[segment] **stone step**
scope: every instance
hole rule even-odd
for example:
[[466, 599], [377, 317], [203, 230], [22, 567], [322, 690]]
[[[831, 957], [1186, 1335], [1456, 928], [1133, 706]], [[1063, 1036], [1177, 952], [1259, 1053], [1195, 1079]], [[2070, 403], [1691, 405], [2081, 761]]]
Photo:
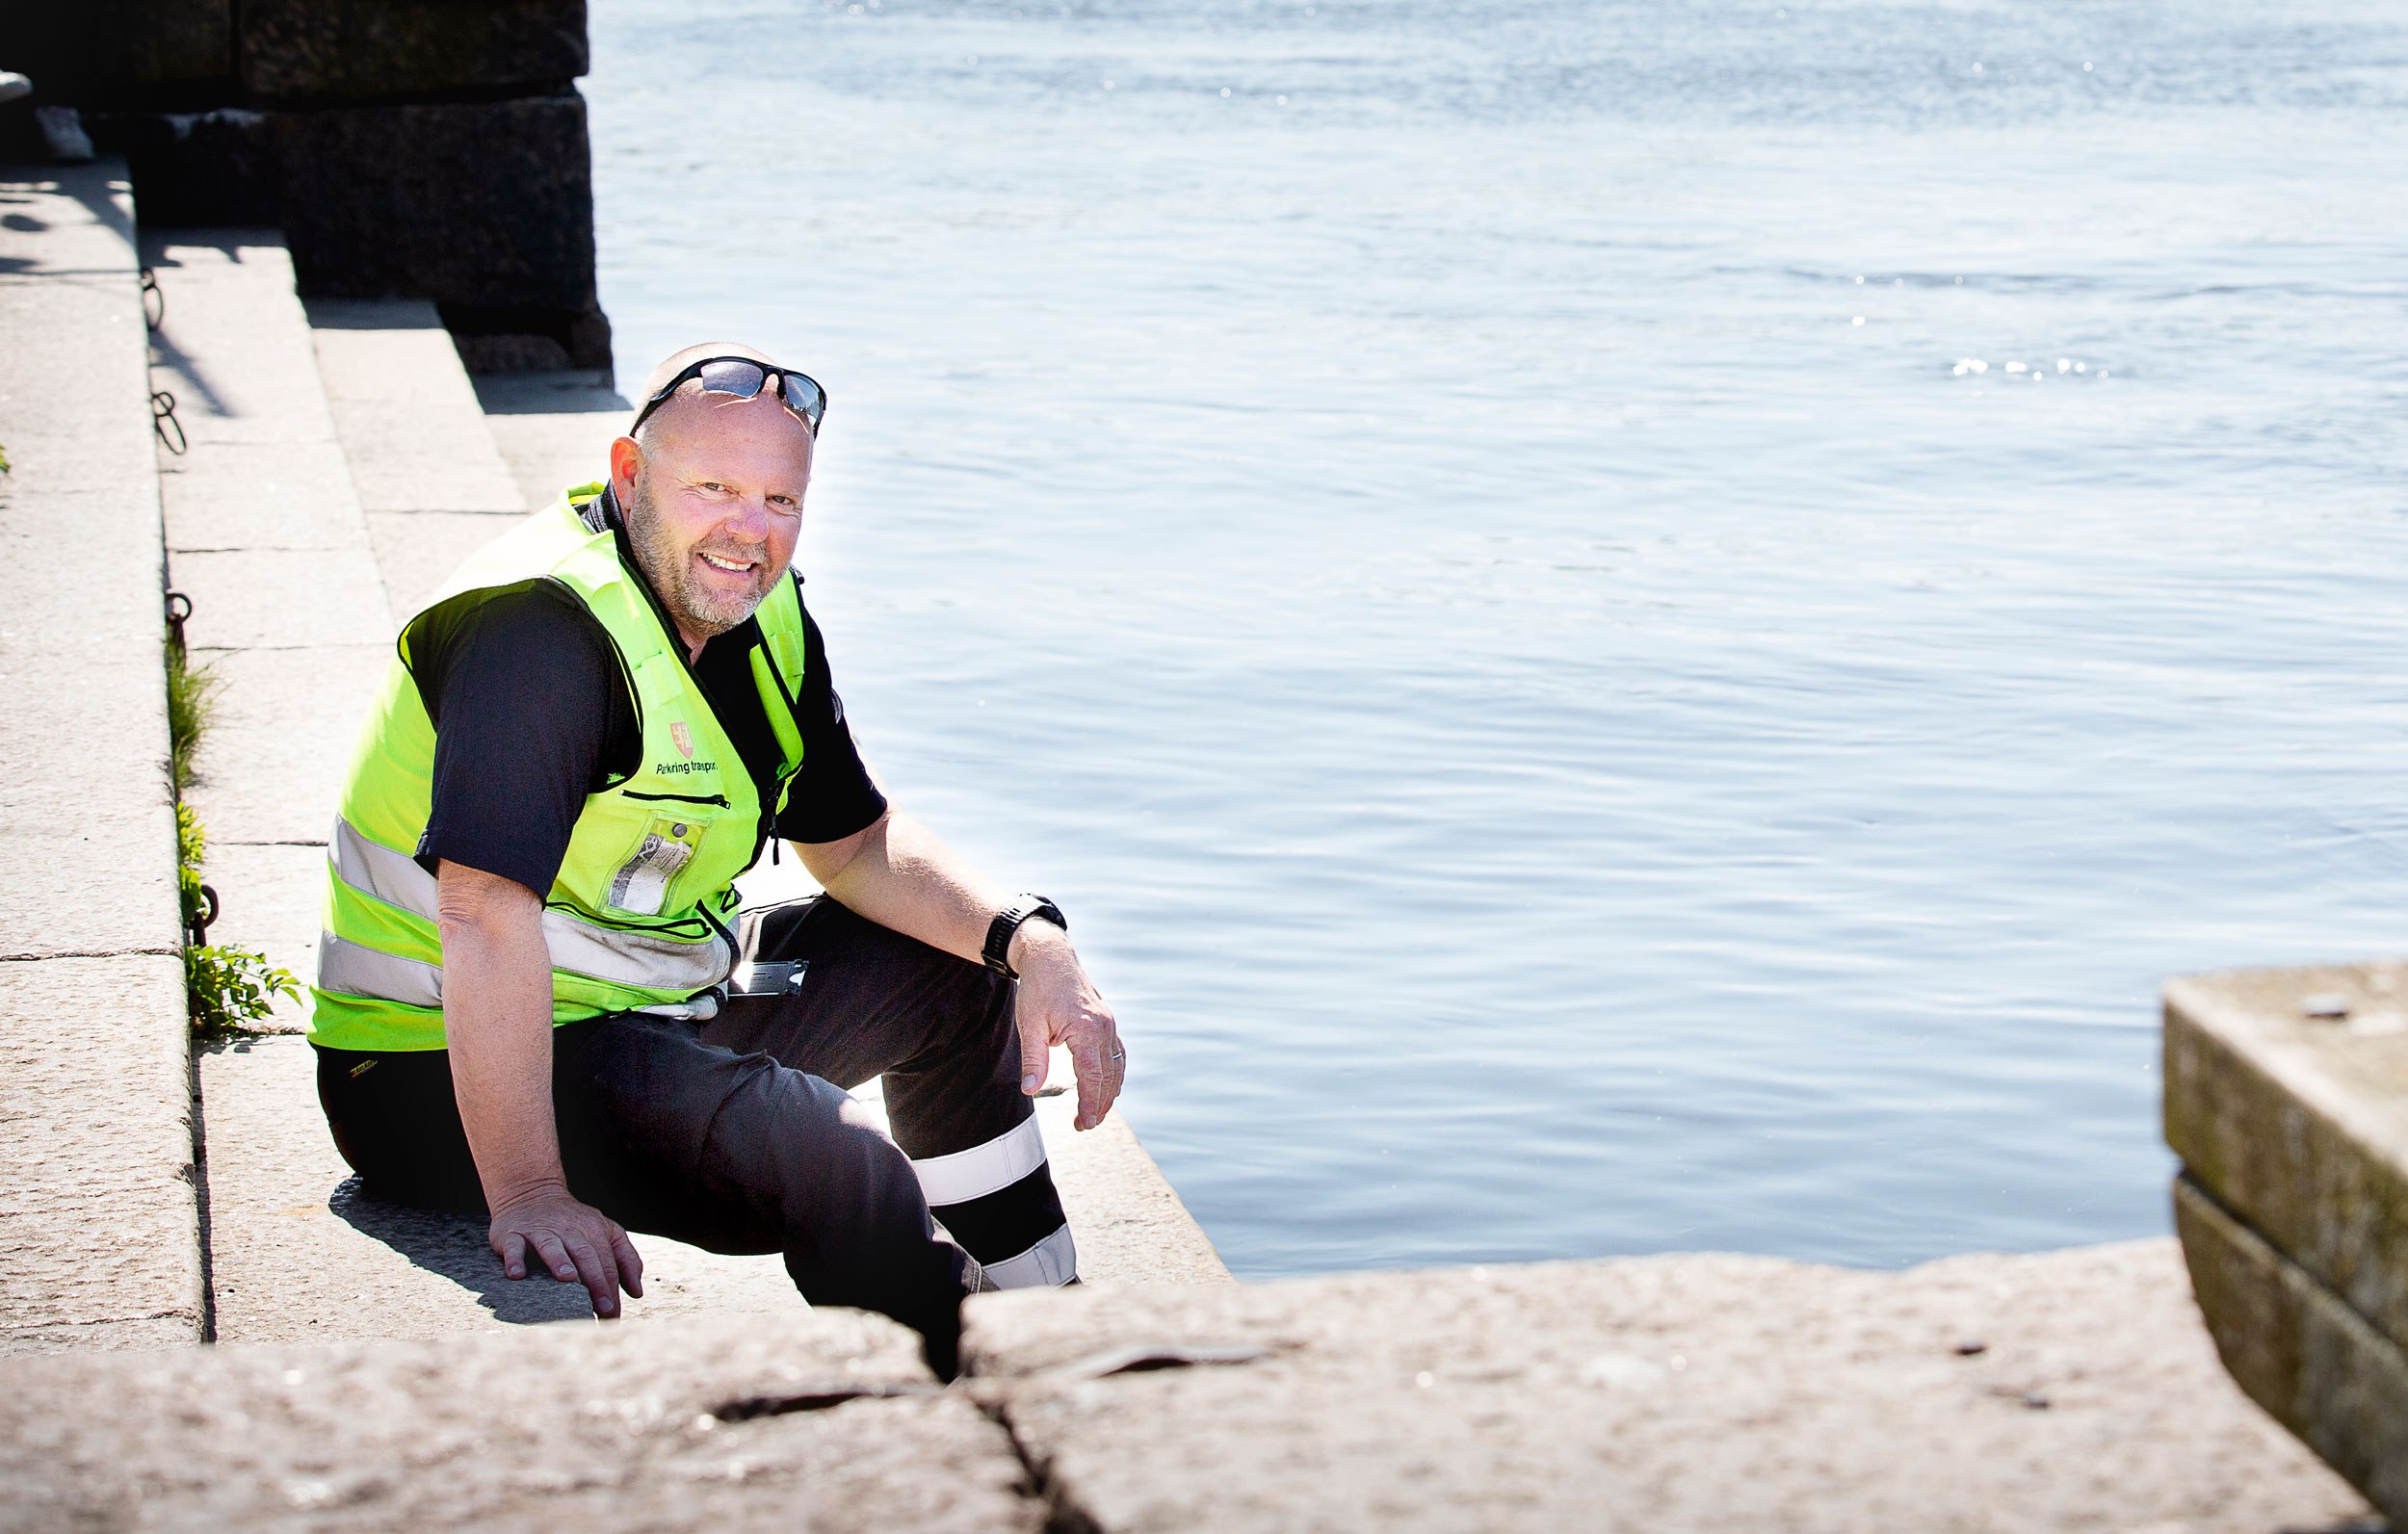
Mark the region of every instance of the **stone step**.
[[588, 373], [477, 376], [473, 383], [494, 441], [529, 510], [547, 507], [565, 487], [607, 478], [610, 443], [625, 430], [634, 414], [630, 402]]
[[[509, 1282], [486, 1244], [484, 1220], [411, 1209], [366, 1200], [330, 1139], [316, 1093], [314, 1053], [301, 1038], [278, 1036], [207, 1048], [198, 1059], [205, 1134], [217, 1336], [227, 1342], [428, 1337], [591, 1316], [584, 1289], [539, 1278]], [[653, 1235], [637, 1241], [646, 1266], [646, 1295], [625, 1303], [631, 1321], [732, 1311], [774, 1314], [806, 1311], [777, 1257], [723, 1257]]]
[[2025, 1256], [1970, 1255], [1891, 1274], [1714, 1254], [1332, 1276], [1260, 1286], [981, 1295], [970, 1302], [964, 1357], [1052, 1502], [1053, 1527], [1165, 1534], [1225, 1529], [1554, 1530], [2029, 1531], [2181, 1529], [2195, 1534], [2370, 1528], [2366, 1504], [2233, 1388], [2200, 1328], [2173, 1242], [2159, 1240]]
[[[313, 1053], [300, 1038], [275, 1036], [204, 1048], [197, 1063], [204, 1125], [217, 1338], [230, 1341], [323, 1340], [343, 1338], [424, 1337], [590, 1316], [583, 1289], [540, 1279], [508, 1282], [485, 1244], [485, 1221], [397, 1208], [364, 1199], [328, 1137], [316, 1094]], [[1227, 1282], [1226, 1270], [1119, 1119], [1083, 1135], [1070, 1130], [1071, 1100], [1066, 1096], [1039, 1102], [1064, 1201], [1080, 1241], [1084, 1276], [1095, 1283]], [[724, 1256], [647, 1234], [636, 1239], [646, 1265], [646, 1294], [625, 1302], [628, 1319], [646, 1322], [725, 1311], [776, 1314], [804, 1308], [777, 1256]], [[883, 1112], [874, 1083], [858, 1095]]]
[[[153, 345], [153, 384], [174, 395], [189, 452], [159, 452], [170, 580], [194, 604], [186, 634], [195, 662], [208, 665], [222, 683], [188, 798], [210, 838], [205, 875], [222, 902], [212, 942], [259, 951], [304, 981], [314, 972], [326, 836], [362, 711], [390, 658], [394, 622], [343, 443], [338, 436], [284, 241], [274, 229], [153, 231], [144, 242], [165, 309]], [[287, 999], [276, 1005], [275, 1027], [302, 1027], [302, 1006]]]
[[137, 1506], [146, 1526], [394, 1530], [564, 1521], [612, 1528], [766, 1528], [1201, 1534], [1226, 1530], [1795, 1530], [1805, 1534], [2184, 1530], [2186, 1534], [2372, 1530], [2367, 1505], [2232, 1387], [2200, 1332], [2172, 1242], [2157, 1240], [2025, 1257], [1976, 1256], [1889, 1274], [1715, 1254], [1350, 1275], [1245, 1287], [1101, 1288], [975, 1296], [968, 1305], [967, 1379], [938, 1391], [901, 1329], [852, 1311], [526, 1329], [512, 1335], [372, 1344], [230, 1346], [135, 1357], [0, 1361], [0, 1483], [23, 1526], [115, 1527]]
[[13, 1529], [159, 1529], [403, 1531], [520, 1527], [904, 1534], [1039, 1534], [1045, 1506], [1028, 1493], [1009, 1439], [964, 1391], [938, 1391], [909, 1332], [860, 1312], [798, 1312], [779, 1317], [720, 1317], [652, 1327], [551, 1326], [479, 1338], [308, 1346], [236, 1345], [129, 1357], [103, 1370], [96, 1360], [15, 1360], [0, 1370], [0, 1522]]
[[11, 465], [0, 485], [0, 1352], [155, 1346], [197, 1339], [204, 1324], [190, 1118], [188, 1034], [180, 975], [173, 817], [164, 770], [168, 746], [158, 572], [163, 555], [132, 210], [122, 163], [110, 158], [81, 168], [0, 169], [0, 444]]
[[2238, 972], [2176, 979], [2164, 989], [2166, 1139], [2186, 1165], [2177, 1199], [2178, 1223], [2210, 1326], [2235, 1376], [2264, 1405], [2381, 1505], [2395, 1523], [2408, 1524], [2408, 963], [2373, 963]]
[[394, 614], [403, 618], [417, 611], [466, 556], [499, 534], [527, 506], [498, 450], [459, 357], [432, 302], [411, 299], [317, 300], [308, 302], [309, 321], [326, 394], [350, 464]]

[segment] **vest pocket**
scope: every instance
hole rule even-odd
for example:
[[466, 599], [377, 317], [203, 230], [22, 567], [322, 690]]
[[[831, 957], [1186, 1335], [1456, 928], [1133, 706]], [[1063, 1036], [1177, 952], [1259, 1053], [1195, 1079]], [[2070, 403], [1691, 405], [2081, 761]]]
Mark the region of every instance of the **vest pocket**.
[[632, 850], [621, 859], [609, 883], [605, 903], [611, 908], [633, 915], [657, 916], [663, 911], [671, 883], [695, 856], [710, 822], [706, 818], [679, 811], [658, 811], [648, 816], [642, 832]]

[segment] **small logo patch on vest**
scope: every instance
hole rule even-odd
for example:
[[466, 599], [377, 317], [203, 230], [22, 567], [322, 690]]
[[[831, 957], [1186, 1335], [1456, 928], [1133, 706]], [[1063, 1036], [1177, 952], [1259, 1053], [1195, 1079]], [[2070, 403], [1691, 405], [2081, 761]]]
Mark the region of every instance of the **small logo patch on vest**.
[[683, 758], [691, 761], [694, 756], [694, 747], [690, 726], [684, 721], [673, 721], [668, 725], [673, 742]]

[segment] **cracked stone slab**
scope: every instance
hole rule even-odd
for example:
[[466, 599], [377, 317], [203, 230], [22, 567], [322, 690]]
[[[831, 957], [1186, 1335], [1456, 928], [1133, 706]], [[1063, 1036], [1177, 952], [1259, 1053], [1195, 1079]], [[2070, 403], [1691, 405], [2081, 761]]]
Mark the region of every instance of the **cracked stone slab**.
[[[2366, 1503], [2243, 1396], [2225, 1375], [2199, 1322], [2173, 1242], [2159, 1240], [2027, 1257], [1968, 1256], [1892, 1275], [1717, 1255], [1354, 1275], [1269, 1285], [979, 1295], [970, 1302], [966, 1355], [1053, 1498], [1060, 1526], [1153, 1534], [1230, 1528], [1436, 1530], [1774, 1528], [1792, 1531], [2186, 1529], [2198, 1533], [2345, 1528], [2369, 1517]], [[1148, 1368], [1183, 1353], [1209, 1362]]]
[[2283, 1253], [2343, 1297], [2395, 1343], [2408, 1345], [2408, 966], [2396, 962], [2238, 972], [2176, 979], [2164, 988], [2166, 1138], [2194, 1181]]
[[191, 597], [194, 611], [186, 627], [187, 642], [196, 649], [296, 649], [389, 643], [397, 633], [374, 561], [364, 541], [358, 547], [330, 549], [256, 549], [175, 554], [169, 568], [171, 585]]
[[[591, 1317], [584, 1288], [537, 1277], [513, 1283], [504, 1277], [485, 1241], [485, 1220], [386, 1205], [365, 1197], [331, 1140], [316, 1093], [314, 1051], [299, 1037], [237, 1041], [203, 1049], [198, 1060], [217, 1336], [227, 1341], [282, 1341], [390, 1337], [435, 1337]], [[641, 1233], [634, 1239], [646, 1264], [645, 1296], [625, 1301], [625, 1315], [636, 1324], [724, 1312], [756, 1314], [768, 1321], [807, 1310], [776, 1256], [723, 1256]]]
[[163, 1332], [191, 1342], [200, 1336], [201, 1303], [186, 1013], [180, 960], [164, 954], [0, 962], [0, 1348], [49, 1348], [72, 1339], [90, 1345], [154, 1346]]
[[389, 642], [302, 649], [195, 652], [222, 680], [214, 720], [196, 757], [196, 783], [188, 794], [217, 848], [232, 843], [325, 844], [354, 745], [393, 653]]
[[937, 1391], [907, 1331], [860, 1312], [824, 1311], [774, 1318], [698, 1319], [645, 1327], [554, 1326], [473, 1339], [315, 1346], [237, 1346], [0, 1363], [0, 1528], [114, 1527], [356, 1531], [535, 1525], [606, 1532], [692, 1528], [900, 1534], [1038, 1534], [1044, 1508], [1021, 1490], [1022, 1469], [1006, 1435], [959, 1391]]
[[330, 440], [295, 443], [213, 443], [181, 458], [169, 455], [161, 465], [161, 487], [169, 549], [178, 554], [244, 550], [328, 550], [365, 557], [369, 542], [341, 448]]

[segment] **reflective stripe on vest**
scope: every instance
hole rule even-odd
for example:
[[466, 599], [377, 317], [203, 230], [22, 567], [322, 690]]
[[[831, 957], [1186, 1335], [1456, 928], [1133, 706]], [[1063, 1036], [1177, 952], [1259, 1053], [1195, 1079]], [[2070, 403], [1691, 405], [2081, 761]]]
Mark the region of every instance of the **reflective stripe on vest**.
[[[715, 930], [707, 942], [690, 943], [592, 923], [560, 909], [546, 908], [541, 920], [552, 968], [618, 984], [660, 990], [705, 991], [722, 982], [733, 969], [737, 953], [726, 936]], [[437, 881], [414, 858], [379, 844], [337, 816], [328, 843], [333, 875], [353, 890], [433, 923], [437, 918]], [[326, 933], [321, 940], [318, 984], [322, 989], [423, 1007], [441, 1006], [441, 966], [394, 955]], [[679, 1015], [715, 1016], [716, 999], [706, 1009], [675, 1008]]]

